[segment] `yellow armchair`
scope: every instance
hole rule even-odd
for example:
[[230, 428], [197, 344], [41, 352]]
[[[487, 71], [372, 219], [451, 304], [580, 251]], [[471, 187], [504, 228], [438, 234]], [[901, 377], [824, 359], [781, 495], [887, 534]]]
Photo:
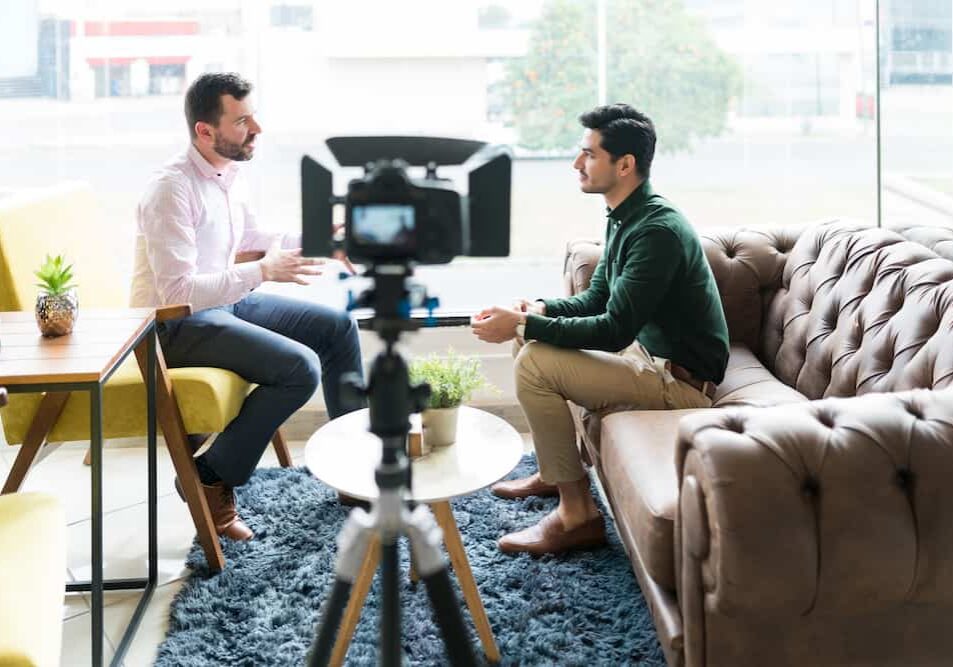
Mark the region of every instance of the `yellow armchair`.
[[[133, 239], [109, 228], [88, 185], [75, 183], [0, 199], [0, 311], [33, 310], [36, 293], [34, 272], [46, 254], [63, 254], [74, 265], [81, 317], [84, 307], [122, 308], [128, 304]], [[215, 368], [166, 368], [160, 349], [158, 353], [157, 413], [160, 430], [165, 439], [210, 567], [220, 571], [226, 563], [198, 480], [186, 434], [221, 432], [237, 414], [253, 385], [231, 371]], [[86, 392], [68, 393], [12, 394], [1, 420], [8, 445], [23, 444], [1, 492], [5, 494], [18, 490], [33, 464], [63, 442], [89, 440], [89, 399]], [[135, 359], [130, 358], [105, 385], [103, 403], [103, 438], [111, 438], [146, 435], [145, 385]], [[272, 440], [281, 466], [291, 466], [291, 456], [279, 429]], [[157, 310], [157, 320], [184, 315], [188, 305]]]
[[[61, 647], [62, 605], [66, 567], [66, 517], [56, 498], [41, 493], [22, 493], [0, 497], [0, 580], [0, 667], [51, 667], [59, 664]], [[6, 391], [0, 387], [0, 407], [6, 404]]]
[[57, 666], [60, 660], [62, 617], [67, 555], [65, 514], [57, 499], [51, 495], [38, 493], [15, 493], [0, 497], [0, 584], [0, 667], [23, 666]]

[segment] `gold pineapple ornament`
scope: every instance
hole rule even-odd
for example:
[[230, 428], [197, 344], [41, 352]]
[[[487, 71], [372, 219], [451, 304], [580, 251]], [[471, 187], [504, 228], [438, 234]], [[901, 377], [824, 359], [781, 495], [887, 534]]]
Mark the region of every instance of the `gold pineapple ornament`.
[[48, 254], [43, 264], [34, 274], [41, 281], [37, 285], [41, 290], [37, 297], [35, 312], [36, 321], [43, 336], [54, 337], [69, 334], [73, 329], [78, 313], [78, 302], [75, 287], [71, 282], [73, 278], [72, 265], [66, 265], [62, 255], [51, 258]]

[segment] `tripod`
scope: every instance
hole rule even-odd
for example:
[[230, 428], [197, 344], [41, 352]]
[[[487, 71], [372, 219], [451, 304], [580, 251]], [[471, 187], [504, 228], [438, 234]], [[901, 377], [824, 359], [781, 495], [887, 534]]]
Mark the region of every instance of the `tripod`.
[[466, 667], [477, 665], [443, 555], [441, 532], [427, 506], [409, 507], [404, 497], [405, 490], [410, 488], [410, 466], [403, 449], [410, 426], [409, 415], [422, 409], [429, 395], [429, 386], [411, 387], [407, 365], [395, 348], [401, 332], [417, 328], [408, 318], [408, 292], [405, 280], [412, 273], [407, 265], [387, 265], [368, 272], [375, 280], [374, 288], [364, 292], [351, 306], [375, 306], [375, 316], [371, 324], [385, 343], [385, 349], [374, 359], [367, 388], [352, 379], [346, 384], [352, 400], [367, 396], [369, 405], [370, 431], [382, 440], [382, 458], [374, 472], [379, 494], [369, 513], [359, 508], [351, 512], [337, 538], [338, 555], [335, 567], [335, 582], [325, 607], [308, 660], [310, 667], [329, 665], [343, 613], [353, 585], [361, 570], [365, 554], [381, 545], [382, 603], [380, 625], [380, 665], [395, 667], [401, 664], [398, 542], [401, 535], [409, 537], [415, 570], [425, 585], [451, 664]]

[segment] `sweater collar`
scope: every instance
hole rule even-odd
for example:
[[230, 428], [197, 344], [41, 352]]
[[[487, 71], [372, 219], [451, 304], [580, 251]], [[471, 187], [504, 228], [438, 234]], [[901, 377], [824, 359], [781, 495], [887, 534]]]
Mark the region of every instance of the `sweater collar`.
[[623, 222], [639, 210], [654, 193], [652, 188], [648, 179], [645, 179], [629, 196], [614, 209], [606, 209], [608, 218], [618, 222]]

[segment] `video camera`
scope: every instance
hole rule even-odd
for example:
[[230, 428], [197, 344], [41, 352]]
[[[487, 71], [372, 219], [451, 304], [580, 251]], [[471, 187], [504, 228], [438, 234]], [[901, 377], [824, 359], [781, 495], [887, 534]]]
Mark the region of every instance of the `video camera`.
[[[345, 205], [344, 250], [351, 260], [374, 265], [399, 263], [444, 264], [461, 255], [480, 257], [502, 257], [509, 256], [511, 156], [508, 149], [476, 141], [448, 138], [387, 136], [332, 137], [325, 142], [340, 167], [364, 167], [364, 176], [350, 181], [346, 196], [337, 198], [332, 192], [332, 171], [308, 156], [303, 156], [301, 166], [302, 202], [302, 253], [308, 256], [329, 256], [335, 247], [332, 231], [333, 206]], [[462, 166], [467, 172], [469, 191], [460, 196], [449, 179], [437, 177], [439, 166]], [[424, 179], [410, 178], [408, 168], [426, 168]]]

